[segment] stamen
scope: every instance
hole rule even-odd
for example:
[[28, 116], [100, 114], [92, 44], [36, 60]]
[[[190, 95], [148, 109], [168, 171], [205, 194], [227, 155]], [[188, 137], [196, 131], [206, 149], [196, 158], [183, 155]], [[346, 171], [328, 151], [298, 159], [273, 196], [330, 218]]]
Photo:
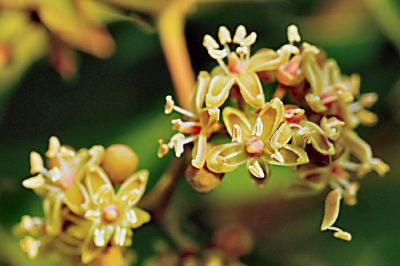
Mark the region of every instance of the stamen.
[[52, 158], [55, 157], [60, 150], [61, 146], [60, 142], [58, 138], [54, 136], [51, 136], [49, 140], [49, 147], [47, 153], [46, 151], [46, 155], [48, 158]]
[[225, 49], [221, 50], [213, 49], [209, 49], [211, 50], [208, 50], [209, 55], [214, 59], [219, 60], [221, 60], [228, 56], [229, 52], [226, 50]]
[[301, 40], [300, 33], [299, 35], [298, 27], [295, 25], [289, 25], [287, 29], [287, 37], [290, 44], [293, 44], [295, 42], [300, 42]]
[[218, 49], [219, 47], [219, 45], [213, 37], [208, 34], [206, 34], [203, 39], [203, 45], [207, 50], [214, 49]]
[[275, 159], [279, 162], [283, 164], [284, 163], [284, 159], [281, 153], [277, 150], [275, 152], [271, 154], [271, 158]]
[[257, 34], [254, 32], [253, 32], [245, 38], [240, 44], [242, 46], [244, 46], [248, 47], [254, 44], [255, 43], [257, 38]]
[[126, 240], [127, 230], [126, 228], [122, 228], [118, 226], [115, 231], [114, 236], [114, 240], [116, 245], [122, 246], [124, 245]]
[[94, 232], [94, 242], [97, 247], [102, 247], [106, 245], [105, 240], [105, 230], [103, 229], [96, 228]]
[[240, 45], [246, 36], [247, 32], [246, 34], [246, 29], [243, 25], [239, 25], [236, 30], [233, 40], [233, 43], [238, 44]]
[[45, 184], [45, 180], [42, 174], [39, 174], [35, 176], [27, 179], [23, 181], [22, 185], [26, 188], [33, 189], [39, 188], [43, 186]]
[[263, 131], [263, 123], [260, 117], [257, 117], [253, 130], [252, 135], [254, 135], [258, 137], [261, 136], [261, 135]]
[[61, 170], [57, 167], [53, 167], [48, 173], [50, 180], [55, 183], [61, 180], [62, 176]]
[[165, 156], [167, 154], [168, 154], [170, 148], [169, 147], [164, 141], [165, 140], [159, 139], [159, 148], [157, 152], [158, 157], [161, 158]]
[[265, 174], [263, 170], [258, 161], [253, 162], [255, 163], [249, 165], [248, 168], [252, 175], [258, 178], [265, 178]]
[[319, 47], [318, 49], [317, 47], [306, 42], [303, 42], [302, 45], [303, 50], [312, 52], [312, 53], [316, 54], [320, 53]]
[[172, 112], [173, 110], [175, 105], [173, 99], [171, 98], [173, 97], [169, 95], [165, 97], [166, 102], [164, 108], [164, 113], [167, 114], [173, 113]]
[[234, 142], [241, 143], [242, 141], [242, 131], [239, 125], [235, 124], [232, 129], [232, 141]]
[[218, 37], [222, 45], [225, 45], [232, 42], [231, 35], [228, 29], [224, 26], [220, 26], [219, 28]]
[[33, 174], [41, 172], [44, 168], [43, 160], [41, 156], [36, 152], [32, 152], [31, 151], [30, 156], [31, 174]]

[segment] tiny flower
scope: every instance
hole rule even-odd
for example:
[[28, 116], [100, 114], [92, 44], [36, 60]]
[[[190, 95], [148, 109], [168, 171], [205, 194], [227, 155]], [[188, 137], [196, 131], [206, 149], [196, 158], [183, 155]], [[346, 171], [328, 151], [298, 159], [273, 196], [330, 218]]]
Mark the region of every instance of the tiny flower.
[[116, 193], [115, 190], [109, 178], [103, 170], [99, 166], [94, 166], [89, 169], [85, 179], [86, 186], [88, 189], [91, 200], [91, 205], [85, 213], [85, 218], [92, 222], [92, 227], [87, 235], [82, 248], [82, 259], [83, 263], [88, 263], [101, 252], [110, 244], [114, 246], [129, 246], [131, 243], [130, 237], [134, 234], [132, 230], [141, 226], [145, 223], [149, 222], [150, 216], [147, 212], [135, 206], [144, 194], [148, 178], [148, 172], [144, 170], [137, 172], [126, 179], [122, 184]]
[[208, 73], [203, 71], [199, 74], [195, 92], [193, 99], [192, 98], [191, 110], [187, 110], [175, 105], [175, 104], [171, 96], [166, 96], [165, 113], [168, 114], [173, 110], [187, 117], [187, 120], [177, 119], [172, 120], [172, 126], [174, 130], [179, 131], [170, 140], [167, 144], [163, 140], [159, 140], [160, 145], [157, 156], [162, 157], [166, 155], [170, 149], [174, 149], [176, 157], [180, 157], [184, 150], [184, 146], [190, 143], [193, 143], [192, 165], [199, 169], [203, 167], [205, 163], [207, 144], [207, 139], [215, 132], [219, 130], [219, 108], [215, 107], [207, 108], [203, 108], [204, 102], [205, 94], [210, 82], [210, 77]]
[[26, 237], [20, 241], [20, 246], [22, 250], [26, 253], [29, 258], [36, 258], [39, 253], [39, 249], [41, 245], [41, 243], [40, 241], [33, 238], [33, 237], [28, 236]]
[[[250, 49], [255, 42], [257, 37], [256, 33], [253, 32], [248, 35], [244, 26], [239, 25], [232, 40], [229, 31], [223, 26], [220, 27], [218, 36], [220, 44], [208, 34], [204, 38], [203, 44], [208, 51], [209, 55], [217, 61], [219, 65], [213, 72], [206, 98], [206, 105], [209, 107], [220, 107], [227, 99], [232, 88], [237, 86], [245, 102], [256, 109], [260, 109], [265, 102], [265, 98], [260, 80], [256, 72], [271, 71], [276, 70], [280, 65], [289, 60], [291, 55], [298, 53], [298, 49], [292, 45], [285, 45], [276, 51], [269, 49], [260, 50], [255, 55], [251, 56]], [[237, 45], [236, 49], [231, 51], [230, 45]], [[227, 59], [227, 63], [223, 60]]]
[[234, 142], [227, 144], [215, 145], [209, 152], [207, 156], [207, 165], [211, 171], [218, 173], [224, 173], [232, 171], [245, 162], [250, 173], [256, 183], [263, 184], [269, 177], [269, 169], [268, 164], [288, 166], [294, 166], [304, 164], [308, 162], [308, 158], [306, 153], [303, 149], [296, 145], [289, 143], [293, 135], [291, 124], [285, 121], [283, 104], [278, 98], [274, 98], [271, 102], [265, 104], [252, 126], [251, 120], [242, 112], [236, 109], [230, 107], [226, 107], [223, 112], [224, 123], [230, 136], [233, 138]]
[[49, 169], [45, 167], [42, 157], [37, 152], [32, 152], [30, 156], [31, 166], [31, 172], [34, 176], [23, 181], [23, 185], [27, 188], [32, 189], [40, 195], [43, 195], [44, 210], [46, 219], [47, 233], [52, 235], [56, 235], [60, 232], [62, 224], [61, 218], [61, 205], [66, 204], [70, 210], [76, 214], [83, 214], [85, 208], [88, 206], [89, 198], [85, 188], [80, 182], [84, 175], [86, 167], [89, 164], [98, 162], [102, 156], [103, 148], [99, 146], [93, 146], [90, 150], [82, 149], [77, 152], [68, 147], [61, 145], [57, 137], [51, 137], [49, 141], [49, 148], [46, 154]]

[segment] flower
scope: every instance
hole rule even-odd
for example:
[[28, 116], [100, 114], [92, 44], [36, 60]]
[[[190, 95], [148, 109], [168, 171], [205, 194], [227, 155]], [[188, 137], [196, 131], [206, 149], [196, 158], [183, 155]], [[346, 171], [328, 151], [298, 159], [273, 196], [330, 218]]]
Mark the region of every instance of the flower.
[[144, 170], [135, 173], [124, 181], [116, 193], [110, 180], [104, 171], [99, 166], [92, 166], [88, 171], [85, 181], [86, 186], [88, 189], [91, 200], [91, 205], [86, 212], [84, 217], [92, 222], [91, 228], [87, 235], [82, 248], [82, 259], [83, 263], [87, 263], [103, 251], [106, 246], [110, 244], [116, 246], [127, 246], [131, 245], [132, 230], [150, 221], [150, 214], [136, 206], [138, 202], [144, 194], [148, 178], [148, 172]]
[[[277, 70], [280, 65], [288, 61], [291, 55], [299, 52], [298, 48], [290, 44], [284, 45], [276, 51], [269, 49], [261, 49], [251, 57], [251, 47], [256, 41], [257, 35], [254, 31], [248, 35], [245, 27], [241, 25], [237, 27], [234, 37], [232, 38], [230, 32], [225, 26], [221, 26], [218, 33], [219, 43], [212, 37], [208, 34], [204, 36], [203, 45], [207, 50], [210, 56], [218, 62], [219, 66], [212, 71], [212, 76], [209, 89], [206, 96], [206, 105], [209, 107], [220, 107], [227, 99], [232, 88], [238, 87], [241, 95], [246, 103], [256, 109], [260, 109], [265, 104], [265, 98], [261, 83], [259, 78], [256, 72], [271, 71]], [[231, 51], [230, 45], [237, 45], [236, 49]]]
[[62, 222], [60, 218], [61, 207], [64, 203], [74, 214], [80, 215], [83, 214], [89, 203], [89, 196], [84, 187], [80, 182], [84, 175], [88, 165], [99, 163], [103, 154], [104, 148], [100, 146], [93, 146], [90, 150], [82, 149], [77, 152], [66, 146], [61, 145], [57, 137], [51, 137], [49, 141], [49, 147], [46, 156], [48, 160], [48, 168], [45, 167], [41, 156], [35, 152], [31, 152], [30, 156], [31, 166], [31, 173], [35, 175], [23, 181], [23, 186], [32, 189], [38, 194], [43, 196], [43, 206], [46, 220], [47, 234], [57, 235], [61, 230]]
[[250, 174], [257, 183], [262, 184], [266, 181], [270, 173], [268, 164], [287, 166], [295, 166], [305, 164], [309, 161], [307, 154], [301, 147], [289, 143], [294, 134], [292, 128], [298, 128], [297, 125], [292, 127], [290, 123], [285, 120], [285, 115], [283, 103], [280, 99], [274, 98], [263, 107], [258, 116], [254, 119], [245, 115], [244, 113], [236, 109], [227, 106], [223, 111], [224, 122], [228, 132], [232, 139], [232, 143], [217, 145], [210, 150], [207, 156], [207, 165], [211, 171], [218, 173], [224, 173], [232, 171], [245, 162]]
[[164, 140], [159, 140], [160, 146], [157, 156], [162, 157], [166, 155], [170, 149], [174, 149], [176, 157], [180, 157], [184, 150], [184, 145], [191, 143], [194, 143], [192, 154], [192, 165], [197, 168], [202, 168], [205, 163], [207, 148], [207, 140], [211, 135], [219, 130], [219, 118], [220, 110], [216, 107], [204, 108], [204, 98], [210, 82], [210, 75], [204, 71], [198, 75], [198, 80], [194, 96], [192, 100], [191, 110], [187, 110], [175, 105], [175, 104], [170, 95], [166, 97], [165, 113], [170, 114], [173, 110], [187, 117], [187, 120], [176, 119], [172, 120], [172, 127], [179, 132], [172, 137], [168, 143], [164, 143]]

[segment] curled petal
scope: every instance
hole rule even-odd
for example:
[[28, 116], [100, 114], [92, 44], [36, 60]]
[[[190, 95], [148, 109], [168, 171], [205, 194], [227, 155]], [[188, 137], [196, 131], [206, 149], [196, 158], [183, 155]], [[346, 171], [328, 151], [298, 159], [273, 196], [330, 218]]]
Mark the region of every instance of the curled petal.
[[306, 152], [301, 148], [293, 144], [284, 144], [283, 147], [277, 150], [269, 156], [267, 155], [263, 157], [269, 164], [277, 165], [294, 166], [305, 164], [309, 162], [309, 159]]
[[321, 98], [317, 95], [313, 93], [308, 93], [305, 97], [305, 99], [308, 104], [313, 111], [317, 113], [321, 113], [327, 111], [328, 108], [322, 103]]
[[367, 126], [371, 126], [375, 125], [378, 121], [378, 117], [376, 114], [365, 109], [361, 109], [360, 111], [356, 113], [358, 119], [362, 125]]
[[310, 84], [313, 92], [314, 94], [319, 95], [322, 93], [324, 80], [323, 79], [323, 74], [321, 69], [316, 60], [315, 54], [313, 52], [309, 51], [305, 51], [304, 53], [304, 57], [302, 67], [303, 72], [307, 80]]
[[242, 73], [244, 74], [240, 74], [237, 78], [237, 83], [239, 87], [241, 94], [246, 102], [247, 103], [253, 107], [257, 109], [261, 108], [265, 101], [264, 93], [263, 92], [261, 83], [256, 73]]
[[203, 167], [205, 163], [206, 157], [207, 142], [207, 138], [206, 134], [200, 134], [197, 140], [198, 141], [195, 141], [192, 153], [193, 160], [192, 158], [191, 164], [195, 167], [199, 169]]
[[244, 113], [239, 110], [235, 108], [229, 107], [225, 107], [222, 114], [225, 126], [228, 132], [231, 137], [233, 136], [233, 129], [235, 125], [239, 125], [242, 135], [243, 136], [250, 136], [251, 132], [251, 124], [250, 122]]
[[321, 231], [324, 231], [328, 229], [335, 223], [338, 217], [340, 209], [340, 201], [342, 197], [342, 196], [339, 190], [335, 189], [330, 192], [327, 196], [325, 202], [325, 211], [323, 219], [321, 226]]
[[322, 129], [325, 133], [328, 138], [335, 141], [338, 140], [341, 135], [342, 131], [342, 129], [345, 125], [345, 123], [335, 117], [333, 117], [327, 118], [325, 115], [321, 120], [320, 124]]
[[201, 71], [197, 77], [197, 81], [195, 91], [192, 99], [191, 108], [192, 110], [197, 112], [202, 108], [203, 108], [204, 103], [206, 94], [209, 87], [210, 82], [211, 78], [208, 72], [204, 71]]
[[270, 144], [273, 149], [279, 149], [289, 142], [293, 135], [293, 131], [288, 123], [282, 123], [275, 132], [272, 136], [270, 140]]
[[261, 139], [270, 141], [269, 140], [282, 122], [284, 121], [284, 106], [282, 102], [279, 98], [275, 98], [271, 100], [272, 101], [266, 103], [262, 109], [259, 114], [259, 118], [261, 119], [263, 126], [263, 131], [261, 135]]
[[233, 38], [233, 42], [240, 45], [246, 36], [247, 34], [246, 28], [242, 25], [239, 25], [237, 28]]
[[328, 59], [324, 66], [323, 72], [324, 82], [326, 84], [332, 84], [339, 83], [341, 80], [341, 76], [340, 78], [341, 72], [336, 61], [332, 59]]
[[249, 61], [248, 68], [247, 68], [249, 72], [258, 72], [276, 70], [280, 67], [279, 66], [286, 62], [289, 58], [284, 57], [279, 54], [275, 51], [271, 49], [266, 49], [266, 48], [258, 51], [251, 57]]
[[244, 163], [247, 158], [247, 154], [245, 152], [244, 145], [240, 143], [231, 143], [227, 144], [223, 144], [214, 146], [208, 153], [206, 161], [208, 168], [212, 171], [216, 173], [224, 173], [229, 172], [235, 170], [239, 166]]
[[322, 129], [316, 124], [310, 121], [303, 120], [300, 124], [302, 126], [309, 129], [310, 131], [307, 137], [311, 143], [311, 144], [315, 150], [324, 155], [332, 155], [335, 153], [335, 149], [334, 145], [330, 142], [328, 138]]
[[44, 167], [43, 160], [40, 154], [36, 152], [32, 152], [31, 151], [30, 156], [31, 174], [35, 174], [40, 173], [43, 169]]
[[225, 102], [229, 95], [229, 93], [231, 89], [235, 82], [235, 77], [221, 74], [221, 75], [214, 76], [211, 80], [210, 85], [208, 92], [206, 96], [206, 106], [209, 107], [219, 107]]
[[199, 118], [202, 130], [204, 133], [215, 125], [219, 120], [220, 115], [220, 111], [219, 108], [215, 107], [210, 107], [212, 108], [205, 108], [200, 110], [199, 114]]
[[22, 183], [22, 184], [25, 188], [34, 189], [42, 188], [45, 183], [46, 182], [45, 179], [42, 174], [39, 174], [37, 175], [24, 180]]
[[128, 202], [129, 205], [132, 206], [136, 204], [140, 199], [143, 195], [145, 191], [148, 179], [149, 173], [147, 170], [142, 170], [137, 172], [127, 179], [126, 180], [121, 186], [117, 193], [117, 197], [122, 201]]

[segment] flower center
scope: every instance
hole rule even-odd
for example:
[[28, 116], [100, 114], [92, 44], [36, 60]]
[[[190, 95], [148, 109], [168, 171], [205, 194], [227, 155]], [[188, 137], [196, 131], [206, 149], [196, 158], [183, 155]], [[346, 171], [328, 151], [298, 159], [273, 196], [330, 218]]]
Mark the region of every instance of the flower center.
[[105, 222], [110, 223], [114, 222], [118, 219], [119, 215], [119, 211], [116, 205], [115, 204], [112, 204], [105, 206], [102, 211], [102, 216]]
[[246, 152], [251, 156], [260, 156], [263, 154], [264, 150], [264, 142], [259, 138], [254, 136], [247, 141], [245, 145]]

